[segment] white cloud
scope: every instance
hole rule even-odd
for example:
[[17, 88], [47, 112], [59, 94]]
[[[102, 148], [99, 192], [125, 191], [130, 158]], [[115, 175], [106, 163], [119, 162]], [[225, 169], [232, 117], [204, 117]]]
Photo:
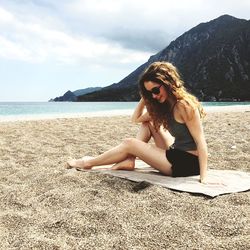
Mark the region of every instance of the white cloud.
[[0, 7], [0, 24], [2, 23], [11, 21], [13, 19], [13, 15], [11, 13]]
[[208, 21], [226, 13], [233, 15], [237, 13], [239, 18], [246, 18], [249, 14], [250, 1], [244, 0], [240, 2], [235, 0], [220, 1], [186, 0], [171, 1], [167, 0], [120, 0], [83, 0], [61, 1], [59, 5], [55, 0], [49, 1], [45, 0], [37, 1], [28, 0], [19, 5], [17, 0], [11, 3], [7, 0], [0, 8], [0, 43], [1, 49], [0, 56], [7, 58], [32, 62], [36, 63], [50, 61], [61, 63], [110, 63], [142, 63], [148, 59], [149, 55], [154, 53], [167, 46], [170, 41], [176, 38], [184, 32], [201, 22]]
[[18, 17], [14, 18], [11, 13], [1, 8], [1, 12], [5, 14], [5, 20], [9, 19], [7, 23], [2, 24], [2, 30], [0, 36], [0, 41], [1, 51], [0, 56], [7, 58], [38, 63], [39, 62], [44, 62], [48, 60], [53, 60], [60, 63], [72, 63], [79, 62], [92, 63], [95, 61], [102, 61], [107, 60], [113, 63], [129, 63], [130, 58], [133, 58], [134, 62], [140, 62], [149, 56], [149, 54], [123, 48], [118, 44], [111, 44], [106, 41], [101, 41], [85, 35], [78, 35], [58, 29], [55, 27], [47, 27], [48, 25], [41, 22], [34, 22], [36, 19], [25, 17], [25, 20], [18, 19]]
[[17, 60], [21, 60], [30, 61], [31, 59], [30, 51], [22, 47], [15, 43], [8, 40], [3, 37], [0, 36], [0, 45], [1, 49], [0, 52], [0, 56], [4, 57], [5, 58]]
[[89, 35], [104, 37], [111, 42], [117, 42], [125, 47], [154, 53], [164, 48], [171, 41], [175, 39], [183, 33], [202, 22], [206, 22], [219, 16], [225, 14], [229, 14], [239, 18], [244, 18], [249, 19], [249, 0], [237, 1], [239, 0], [212, 0], [208, 1], [204, 0], [179, 0], [175, 1], [169, 0], [101, 0], [77, 0], [66, 3], [60, 8], [67, 20], [70, 20], [69, 24], [80, 30], [84, 29]]
[[67, 8], [68, 7], [75, 12], [79, 12], [81, 13], [82, 11], [90, 13], [108, 13], [112, 14], [120, 12], [121, 9], [124, 3], [122, 2], [124, 1], [104, 0], [83, 0], [85, 1], [79, 0], [75, 0], [77, 1], [72, 1], [72, 2], [67, 4]]

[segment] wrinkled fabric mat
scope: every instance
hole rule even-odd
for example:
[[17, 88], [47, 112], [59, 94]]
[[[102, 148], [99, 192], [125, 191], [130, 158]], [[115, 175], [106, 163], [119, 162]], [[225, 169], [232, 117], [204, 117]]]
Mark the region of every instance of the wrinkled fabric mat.
[[156, 170], [152, 168], [141, 160], [136, 160], [136, 166], [134, 171], [116, 170], [110, 170], [111, 165], [96, 167], [90, 170], [82, 170], [84, 171], [99, 172], [126, 179], [137, 182], [146, 182], [157, 185], [174, 190], [182, 191], [185, 192], [203, 194], [211, 197], [215, 197], [219, 195], [224, 194], [239, 192], [250, 190], [250, 173], [246, 172], [231, 170], [208, 170], [208, 184], [203, 184], [199, 182], [199, 176], [181, 177], [176, 177], [176, 178], [165, 176], [161, 174]]

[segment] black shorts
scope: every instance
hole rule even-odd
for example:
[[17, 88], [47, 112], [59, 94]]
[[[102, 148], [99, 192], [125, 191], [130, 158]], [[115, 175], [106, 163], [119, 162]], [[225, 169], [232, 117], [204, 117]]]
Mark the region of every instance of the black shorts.
[[166, 150], [166, 156], [168, 160], [172, 165], [172, 176], [175, 177], [183, 177], [195, 175], [200, 175], [199, 161], [197, 156], [187, 152], [175, 148], [171, 148], [168, 150]]

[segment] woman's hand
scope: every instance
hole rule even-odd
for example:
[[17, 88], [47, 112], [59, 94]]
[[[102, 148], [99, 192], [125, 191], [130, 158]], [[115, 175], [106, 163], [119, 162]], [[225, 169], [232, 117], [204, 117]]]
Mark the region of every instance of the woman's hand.
[[226, 186], [226, 184], [224, 184], [222, 180], [218, 179], [220, 180], [216, 179], [218, 180], [214, 179], [205, 177], [201, 178], [200, 179], [200, 183], [205, 185], [216, 186]]

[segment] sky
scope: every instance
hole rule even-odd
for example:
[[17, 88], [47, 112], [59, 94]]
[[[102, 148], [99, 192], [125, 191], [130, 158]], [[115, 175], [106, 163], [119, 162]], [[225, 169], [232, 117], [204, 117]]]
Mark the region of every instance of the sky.
[[62, 95], [69, 90], [73, 91], [90, 87], [103, 87], [118, 82], [148, 60], [150, 56], [160, 51], [185, 32], [202, 22], [207, 22], [227, 13], [238, 18], [250, 20], [250, 0], [146, 0], [0, 0], [0, 102], [13, 101], [47, 101], [52, 98]]

